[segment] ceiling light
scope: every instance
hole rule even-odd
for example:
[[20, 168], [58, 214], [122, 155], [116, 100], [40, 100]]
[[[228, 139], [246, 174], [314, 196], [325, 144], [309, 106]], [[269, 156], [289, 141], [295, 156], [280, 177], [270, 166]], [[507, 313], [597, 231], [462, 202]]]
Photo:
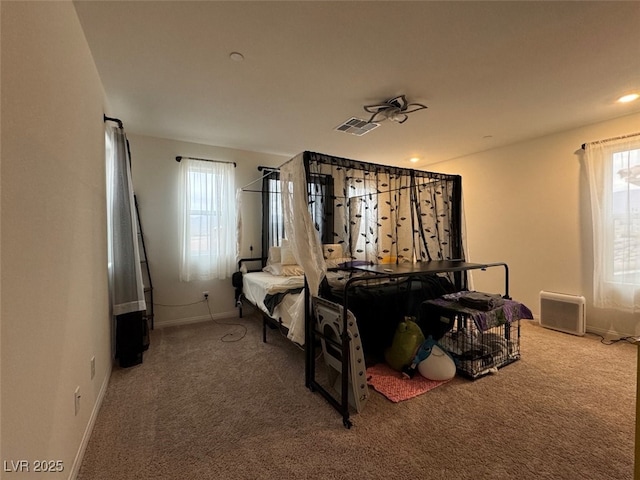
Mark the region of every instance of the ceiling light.
[[640, 98], [640, 94], [636, 93], [631, 93], [618, 98], [617, 102], [622, 103], [626, 103], [631, 102], [639, 98]]
[[368, 121], [371, 123], [379, 122], [387, 119], [399, 123], [404, 123], [408, 118], [408, 114], [419, 110], [426, 109], [427, 106], [417, 103], [409, 103], [406, 99], [405, 95], [400, 95], [379, 104], [370, 105], [366, 105], [363, 107], [365, 111], [372, 114]]
[[418, 157], [413, 157], [409, 159], [410, 162], [415, 163], [416, 163], [420, 161], [420, 158]]
[[240, 62], [244, 60], [244, 56], [241, 53], [237, 52], [232, 52], [229, 56], [231, 60], [238, 62]]

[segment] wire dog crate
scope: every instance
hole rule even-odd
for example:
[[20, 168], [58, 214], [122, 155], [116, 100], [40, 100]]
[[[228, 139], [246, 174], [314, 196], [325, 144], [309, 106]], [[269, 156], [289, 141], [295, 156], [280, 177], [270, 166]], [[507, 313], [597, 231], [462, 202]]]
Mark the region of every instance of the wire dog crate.
[[520, 319], [522, 315], [515, 315], [514, 312], [525, 313], [524, 318], [530, 317], [529, 312], [521, 310], [522, 304], [505, 300], [504, 305], [489, 311], [483, 312], [465, 307], [453, 299], [440, 298], [423, 302], [420, 312], [423, 333], [436, 339], [442, 348], [448, 351], [455, 360], [458, 373], [472, 379], [481, 377], [515, 361], [520, 358]]
[[467, 377], [475, 379], [490, 373], [494, 373], [499, 368], [514, 362], [520, 358], [520, 320], [496, 326], [484, 332], [479, 330], [471, 318], [462, 314], [457, 314], [455, 320], [453, 328], [442, 337], [438, 343], [452, 355], [455, 360], [458, 372]]

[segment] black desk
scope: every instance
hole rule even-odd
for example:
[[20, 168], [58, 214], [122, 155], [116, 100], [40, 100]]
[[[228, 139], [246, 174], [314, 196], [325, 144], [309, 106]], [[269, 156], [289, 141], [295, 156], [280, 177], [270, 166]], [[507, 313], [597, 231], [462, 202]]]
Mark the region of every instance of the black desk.
[[[472, 263], [460, 260], [433, 260], [413, 263], [409, 262], [393, 264], [381, 264], [365, 265], [353, 267], [356, 270], [377, 275], [383, 275], [389, 278], [411, 275], [418, 275], [469, 271], [470, 270], [485, 270], [488, 268], [502, 266], [505, 270], [505, 298], [510, 298], [508, 288], [509, 288], [508, 267], [504, 262], [484, 264], [476, 263]], [[345, 291], [352, 281], [353, 283], [364, 280], [372, 277], [358, 277], [350, 280], [345, 287]]]

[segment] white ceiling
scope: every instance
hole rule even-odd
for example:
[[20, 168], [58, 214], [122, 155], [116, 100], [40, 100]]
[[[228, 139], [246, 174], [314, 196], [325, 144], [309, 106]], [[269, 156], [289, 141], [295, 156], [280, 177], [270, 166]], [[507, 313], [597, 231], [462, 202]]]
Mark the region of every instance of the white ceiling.
[[[640, 111], [640, 100], [624, 105], [614, 102], [621, 94], [640, 90], [640, 2], [526, 2], [287, 1], [196, 1], [75, 1], [75, 6], [106, 91], [111, 114], [123, 120], [127, 132], [289, 156], [308, 150], [374, 162], [411, 166], [407, 161], [412, 155], [423, 158], [417, 167]], [[333, 130], [350, 117], [369, 118], [362, 105], [380, 102], [402, 93], [411, 101], [424, 103], [430, 108], [412, 114], [405, 124], [387, 122], [361, 138]], [[230, 60], [231, 52], [243, 53], [244, 62]]]

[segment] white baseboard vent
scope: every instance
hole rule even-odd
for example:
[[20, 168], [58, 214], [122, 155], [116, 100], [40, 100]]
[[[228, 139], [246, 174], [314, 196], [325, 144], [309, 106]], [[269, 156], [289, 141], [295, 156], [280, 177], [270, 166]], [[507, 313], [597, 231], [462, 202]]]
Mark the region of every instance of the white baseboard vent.
[[540, 291], [540, 323], [543, 327], [575, 335], [584, 336], [586, 329], [585, 298], [582, 296], [544, 291]]

